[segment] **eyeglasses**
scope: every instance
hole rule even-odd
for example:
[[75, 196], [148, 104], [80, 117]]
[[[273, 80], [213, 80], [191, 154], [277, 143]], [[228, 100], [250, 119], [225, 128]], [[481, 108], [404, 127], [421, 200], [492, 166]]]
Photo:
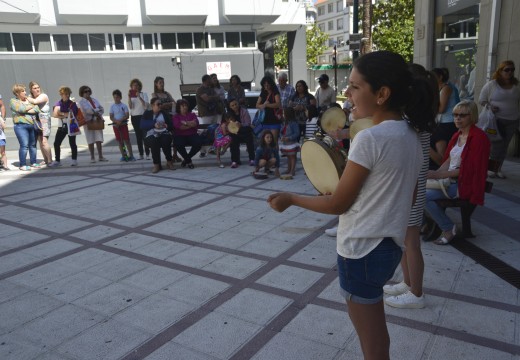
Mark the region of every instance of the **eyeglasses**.
[[468, 113], [454, 113], [452, 114], [454, 118], [458, 117], [463, 118], [461, 117], [465, 117], [471, 114]]
[[504, 68], [503, 71], [506, 72], [514, 72], [515, 70], [515, 68]]

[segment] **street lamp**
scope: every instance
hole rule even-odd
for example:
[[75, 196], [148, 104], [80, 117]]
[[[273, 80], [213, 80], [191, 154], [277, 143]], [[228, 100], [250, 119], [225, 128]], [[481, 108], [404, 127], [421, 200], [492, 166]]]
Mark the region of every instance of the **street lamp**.
[[333, 58], [334, 76], [334, 86], [336, 93], [337, 91], [337, 45], [336, 41], [334, 41], [333, 54]]

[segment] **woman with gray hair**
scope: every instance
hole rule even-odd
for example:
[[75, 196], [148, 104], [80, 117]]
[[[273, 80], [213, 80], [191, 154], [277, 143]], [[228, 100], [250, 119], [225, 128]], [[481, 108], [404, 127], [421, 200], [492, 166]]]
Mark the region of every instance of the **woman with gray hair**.
[[426, 189], [426, 212], [442, 230], [442, 234], [434, 243], [438, 245], [445, 245], [451, 242], [456, 234], [456, 227], [449, 217], [445, 214], [445, 209], [439, 206], [435, 200], [456, 197], [466, 200], [475, 205], [483, 205], [488, 161], [490, 150], [490, 142], [484, 132], [476, 126], [478, 119], [478, 107], [473, 101], [465, 100], [455, 105], [452, 112], [455, 125], [458, 130], [451, 139], [446, 150], [442, 165], [437, 170], [428, 172], [427, 179], [450, 179], [450, 185], [445, 189], [446, 194], [440, 189]]

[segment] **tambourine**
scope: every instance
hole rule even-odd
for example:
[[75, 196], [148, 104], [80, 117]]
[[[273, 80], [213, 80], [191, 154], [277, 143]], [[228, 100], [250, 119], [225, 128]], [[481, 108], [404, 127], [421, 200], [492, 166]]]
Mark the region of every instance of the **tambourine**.
[[252, 174], [254, 178], [259, 180], [263, 180], [268, 178], [268, 174], [261, 172], [253, 172]]
[[240, 124], [236, 121], [230, 121], [227, 127], [228, 127], [228, 131], [233, 134], [237, 134], [239, 130], [240, 126]]
[[372, 118], [364, 118], [356, 120], [351, 124], [349, 128], [350, 132], [350, 138], [352, 141], [359, 131], [369, 128], [373, 126], [374, 126]]
[[322, 130], [331, 136], [335, 131], [343, 129], [346, 123], [346, 115], [343, 110], [337, 107], [331, 107], [323, 113], [320, 121]]

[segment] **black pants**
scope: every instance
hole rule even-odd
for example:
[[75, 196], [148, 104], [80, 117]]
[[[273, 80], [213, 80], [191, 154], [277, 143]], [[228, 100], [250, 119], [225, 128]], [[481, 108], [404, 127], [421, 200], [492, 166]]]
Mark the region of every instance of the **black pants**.
[[[143, 116], [139, 115], [137, 116], [131, 116], [131, 122], [135, 133], [137, 146], [138, 146], [139, 156], [143, 156], [146, 151], [146, 153], [147, 157], [150, 153], [150, 148], [144, 144], [143, 139], [144, 139], [143, 135], [143, 131], [140, 128], [140, 121], [142, 117]], [[144, 149], [143, 148], [144, 145]]]
[[170, 133], [166, 133], [158, 136], [159, 137], [151, 136], [146, 137], [145, 141], [145, 145], [147, 145], [150, 147], [154, 166], [155, 165], [161, 165], [161, 148], [163, 152], [167, 161], [173, 161], [171, 146], [172, 142], [172, 137]]
[[240, 164], [240, 144], [245, 143], [250, 161], [255, 159], [254, 136], [252, 128], [248, 126], [241, 126], [237, 134], [230, 134], [232, 141], [230, 146], [231, 156], [231, 161]]
[[[57, 131], [55, 137], [54, 144], [55, 160], [60, 163], [60, 155], [61, 151], [60, 147], [63, 141], [68, 134], [68, 131], [66, 127], [60, 127]], [[76, 136], [68, 136], [69, 140], [69, 144], [72, 152], [72, 158], [73, 160], [77, 160], [77, 153]]]
[[[181, 155], [185, 162], [187, 164], [191, 163], [194, 155], [200, 150], [202, 145], [202, 141], [199, 135], [195, 134], [194, 135], [182, 136], [174, 136], [174, 145], [180, 155]], [[185, 146], [191, 146], [190, 152], [188, 153]]]

